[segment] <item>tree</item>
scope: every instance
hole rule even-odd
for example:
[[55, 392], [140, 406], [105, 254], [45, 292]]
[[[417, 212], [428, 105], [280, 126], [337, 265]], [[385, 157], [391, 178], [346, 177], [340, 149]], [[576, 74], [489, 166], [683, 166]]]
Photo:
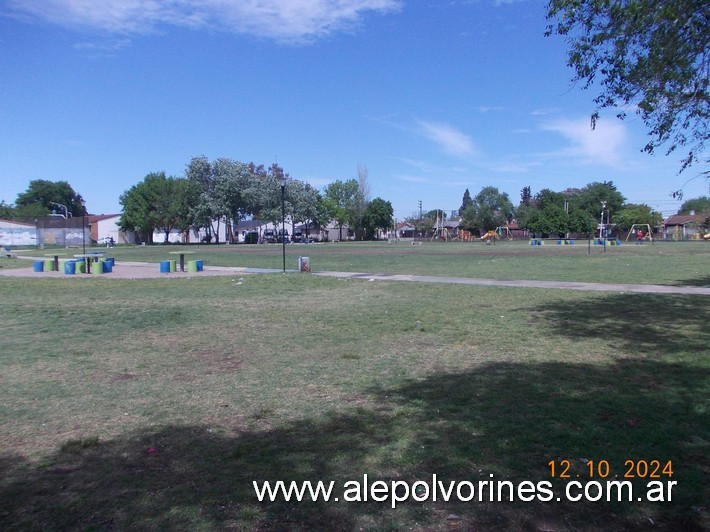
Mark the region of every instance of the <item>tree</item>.
[[119, 224], [123, 230], [130, 230], [139, 232], [142, 236], [143, 240], [152, 243], [152, 234], [157, 230], [162, 231], [165, 236], [164, 240], [167, 244], [170, 232], [174, 229], [185, 231], [189, 228], [189, 214], [192, 199], [196, 197], [189, 180], [172, 177], [166, 177], [165, 172], [149, 173], [140, 184], [135, 185], [121, 195], [120, 200], [123, 210]]
[[525, 186], [521, 191], [521, 198], [520, 205], [524, 205], [527, 206], [531, 205], [533, 200], [530, 186]]
[[572, 209], [568, 214], [568, 231], [572, 233], [583, 234], [590, 234], [596, 226], [595, 220], [587, 212], [577, 209]]
[[703, 196], [698, 198], [688, 200], [683, 203], [678, 211], [678, 214], [689, 214], [694, 211], [696, 214], [703, 213], [710, 213], [710, 197]]
[[358, 241], [363, 239], [365, 230], [364, 223], [364, 214], [370, 200], [369, 172], [366, 166], [362, 163], [358, 163], [357, 168], [357, 177], [358, 189], [354, 207], [353, 218], [353, 224], [355, 232], [355, 237]]
[[555, 206], [564, 207], [565, 203], [565, 197], [562, 193], [553, 191], [547, 188], [543, 189], [535, 195], [534, 204], [540, 209], [544, 209], [548, 206], [554, 205]]
[[15, 208], [11, 205], [7, 204], [4, 200], [0, 200], [0, 219], [13, 219], [15, 216]]
[[190, 221], [192, 226], [199, 228], [206, 228], [207, 238], [210, 242], [213, 238], [218, 244], [220, 222], [224, 213], [220, 212], [221, 206], [215, 193], [215, 177], [212, 165], [205, 156], [198, 156], [191, 159], [186, 168], [185, 174], [187, 179], [194, 185], [193, 191], [198, 195], [190, 212]]
[[[59, 214], [67, 214], [71, 216], [81, 216], [83, 212], [83, 198], [65, 181], [52, 182], [45, 180], [32, 180], [25, 192], [18, 194], [16, 201], [16, 217], [35, 217], [49, 215], [55, 208]], [[58, 208], [52, 203], [57, 203], [67, 207], [67, 212], [62, 208]]]
[[500, 193], [496, 187], [485, 187], [477, 195], [474, 202], [478, 224], [479, 228], [484, 232], [495, 228], [502, 225], [512, 218], [514, 209], [507, 193]]
[[292, 233], [295, 232], [295, 223], [305, 223], [316, 220], [319, 215], [319, 192], [309, 184], [296, 179], [292, 179], [287, 182], [286, 191], [286, 196], [288, 200], [288, 213], [292, 222]]
[[663, 218], [661, 213], [653, 211], [651, 207], [645, 204], [626, 204], [622, 209], [613, 216], [612, 221], [616, 225], [618, 230], [623, 231], [627, 231], [635, 224], [649, 224], [652, 228], [661, 224]]
[[344, 225], [352, 226], [355, 222], [355, 217], [358, 200], [359, 184], [354, 178], [346, 181], [337, 180], [325, 187], [324, 194], [324, 206], [329, 218], [337, 223], [339, 228], [339, 239], [342, 240], [342, 229]]
[[220, 158], [213, 163], [212, 168], [214, 176], [214, 191], [212, 202], [215, 212], [224, 216], [228, 230], [228, 240], [233, 241], [233, 227], [238, 226], [239, 221], [252, 213], [252, 208], [250, 190], [254, 186], [252, 182], [255, 178], [248, 165], [228, 158]]
[[364, 224], [366, 231], [366, 238], [371, 239], [376, 238], [378, 230], [386, 231], [392, 227], [393, 223], [393, 208], [390, 202], [378, 197], [369, 202], [363, 216]]
[[556, 235], [563, 235], [568, 232], [569, 224], [569, 216], [562, 206], [554, 204], [547, 204], [544, 208], [535, 210], [528, 219], [527, 228], [535, 234]]
[[708, 30], [710, 26], [710, 11], [706, 0], [550, 0], [547, 9], [548, 25], [546, 35], [558, 34], [566, 37], [569, 45], [568, 63], [575, 71], [574, 81], [581, 81], [584, 88], [599, 87], [600, 93], [593, 99], [598, 108], [592, 113], [592, 128], [597, 121], [601, 108], [620, 108], [617, 117], [624, 119], [627, 109], [633, 108], [646, 125], [650, 139], [643, 149], [650, 154], [662, 145], [668, 143], [667, 154], [682, 146], [690, 150], [681, 163], [681, 171], [707, 154], [704, 149], [708, 136], [707, 120], [710, 115], [710, 96], [708, 92], [710, 61]]
[[462, 213], [466, 210], [466, 208], [473, 204], [473, 200], [472, 199], [468, 188], [467, 188], [464, 193], [463, 195], [461, 207], [459, 212]]
[[593, 219], [599, 220], [601, 215], [602, 205], [602, 201], [607, 205], [603, 208], [612, 216], [618, 211], [620, 211], [625, 201], [625, 197], [619, 192], [611, 181], [590, 183], [580, 190], [579, 194], [570, 200], [571, 206], [584, 212]]

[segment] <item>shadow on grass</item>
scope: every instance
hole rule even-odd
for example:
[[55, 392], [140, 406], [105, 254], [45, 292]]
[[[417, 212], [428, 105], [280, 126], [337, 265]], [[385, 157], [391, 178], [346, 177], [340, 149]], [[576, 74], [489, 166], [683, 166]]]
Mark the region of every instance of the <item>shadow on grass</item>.
[[[278, 428], [231, 431], [226, 423], [219, 426], [167, 426], [113, 440], [73, 442], [38, 465], [6, 453], [1, 459], [0, 525], [1, 529], [186, 529], [263, 528], [268, 529], [447, 528], [454, 524], [467, 529], [590, 530], [641, 530], [654, 524], [653, 529], [701, 529], [707, 522], [700, 506], [708, 500], [708, 415], [702, 400], [707, 397], [708, 371], [690, 365], [628, 360], [611, 365], [492, 363], [463, 374], [444, 374], [405, 383], [395, 388], [370, 390], [380, 406], [285, 424]], [[432, 473], [445, 482], [491, 480], [550, 480], [549, 460], [571, 460], [571, 473], [588, 477], [583, 459], [608, 460], [614, 474], [623, 474], [625, 459], [672, 460], [675, 486], [672, 502], [639, 503], [493, 502], [405, 502], [392, 511], [388, 502], [343, 502], [343, 484], [349, 480], [380, 480], [431, 481]], [[334, 493], [342, 502], [258, 502], [252, 488], [252, 480], [317, 480], [336, 481]], [[639, 496], [648, 479], [633, 482]], [[563, 482], [553, 482], [557, 495], [563, 494]]]
[[553, 334], [574, 339], [591, 338], [616, 342], [632, 353], [648, 353], [655, 356], [679, 353], [696, 353], [707, 358], [710, 353], [710, 299], [706, 296], [677, 296], [649, 294], [617, 294], [580, 300], [558, 301], [536, 307], [532, 320], [552, 330]]
[[710, 275], [708, 275], [690, 279], [685, 279], [677, 282], [674, 284], [681, 286], [691, 286], [706, 287], [710, 287]]

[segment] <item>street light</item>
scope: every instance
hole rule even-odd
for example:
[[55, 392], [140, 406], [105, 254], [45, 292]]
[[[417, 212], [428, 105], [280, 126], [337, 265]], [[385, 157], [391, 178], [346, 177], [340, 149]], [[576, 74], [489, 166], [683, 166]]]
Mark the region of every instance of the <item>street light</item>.
[[279, 179], [281, 191], [282, 221], [282, 229], [281, 233], [282, 245], [283, 272], [284, 274], [286, 271], [286, 246], [285, 223], [285, 180], [286, 182], [285, 176], [281, 176]]
[[86, 213], [85, 200], [81, 199], [82, 213], [82, 254], [86, 254], [85, 230], [85, 219]]
[[601, 201], [601, 207], [600, 232], [600, 239], [603, 247], [604, 253], [606, 250], [606, 233], [604, 225], [604, 211], [607, 206], [607, 201]]
[[49, 203], [56, 206], [61, 207], [64, 209], [65, 213], [65, 219], [70, 217], [71, 216], [66, 205], [59, 203], [50, 201]]
[[71, 215], [68, 211], [68, 209], [66, 205], [59, 203], [50, 201], [49, 204], [57, 206], [63, 208], [65, 212], [64, 216], [65, 220], [64, 236], [64, 240], [65, 248], [68, 249], [67, 241], [68, 225], [68, 219]]

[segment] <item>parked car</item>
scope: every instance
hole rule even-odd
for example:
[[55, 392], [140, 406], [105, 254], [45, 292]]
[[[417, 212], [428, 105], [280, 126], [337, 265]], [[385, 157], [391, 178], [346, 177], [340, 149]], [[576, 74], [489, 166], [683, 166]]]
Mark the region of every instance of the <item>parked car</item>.
[[290, 242], [289, 234], [288, 230], [279, 229], [277, 239], [278, 244], [283, 242], [284, 240], [286, 244]]
[[277, 241], [275, 232], [271, 229], [266, 229], [263, 234], [261, 242], [264, 243], [274, 243]]

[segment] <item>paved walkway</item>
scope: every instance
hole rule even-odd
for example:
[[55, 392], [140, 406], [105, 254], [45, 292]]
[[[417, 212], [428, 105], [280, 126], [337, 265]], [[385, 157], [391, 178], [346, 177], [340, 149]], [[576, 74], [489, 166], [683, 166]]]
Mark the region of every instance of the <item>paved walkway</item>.
[[[700, 295], [710, 296], [710, 287], [636, 284], [587, 283], [583, 282], [490, 279], [458, 277], [444, 277], [392, 274], [324, 271], [311, 273], [317, 276], [382, 281], [419, 282], [471, 285], [480, 286], [500, 286], [520, 288], [559, 289], [607, 292]], [[58, 278], [131, 279], [159, 278], [184, 279], [193, 277], [256, 274], [281, 273], [282, 269], [271, 269], [236, 267], [205, 266], [204, 271], [199, 273], [177, 272], [168, 274], [159, 272], [159, 264], [138, 262], [117, 262], [111, 273], [99, 276], [82, 274], [68, 276], [61, 272], [34, 272], [32, 267], [24, 268], [0, 268], [0, 275], [6, 276], [44, 278]], [[286, 270], [290, 273], [295, 270]]]
[[638, 284], [586, 283], [582, 282], [548, 281], [491, 279], [456, 277], [443, 277], [408, 275], [374, 274], [346, 272], [314, 272], [314, 275], [344, 278], [354, 278], [385, 281], [400, 281], [459, 284], [482, 286], [500, 286], [524, 288], [562, 289], [591, 291], [672, 294], [705, 295], [710, 296], [710, 287], [660, 285]]

